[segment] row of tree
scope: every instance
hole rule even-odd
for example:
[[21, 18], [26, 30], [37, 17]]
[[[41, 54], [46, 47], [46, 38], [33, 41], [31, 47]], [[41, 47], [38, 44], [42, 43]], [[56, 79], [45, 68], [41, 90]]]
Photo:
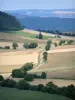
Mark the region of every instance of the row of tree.
[[73, 44], [74, 41], [72, 40], [67, 40], [69, 41], [64, 40], [60, 40], [60, 42], [58, 43], [54, 42], [56, 43], [54, 43], [55, 47], [63, 45], [69, 45]]
[[[26, 49], [35, 48], [39, 45], [37, 43], [33, 43], [25, 44], [24, 42], [23, 47]], [[18, 43], [14, 42], [12, 45], [13, 49], [16, 49], [18, 47]], [[10, 49], [10, 46], [6, 46], [4, 47], [0, 47], [0, 49]]]
[[50, 40], [48, 40], [46, 44], [45, 49], [47, 51], [50, 49], [52, 41]]
[[15, 78], [23, 78], [28, 81], [33, 81], [34, 78], [39, 78], [46, 79], [46, 73], [44, 71], [41, 75], [33, 74], [29, 74], [26, 72], [32, 69], [33, 69], [33, 63], [26, 63], [22, 68], [18, 69], [14, 69], [12, 72], [12, 77]]
[[[51, 82], [49, 82], [45, 85], [41, 84], [35, 85], [30, 85], [25, 79], [21, 80], [18, 82], [15, 81], [11, 79], [5, 79], [7, 80], [2, 80], [4, 81], [0, 82], [0, 86], [5, 87], [16, 88], [22, 90], [28, 90], [35, 91], [39, 91], [47, 93], [60, 95], [68, 97], [72, 99], [73, 100], [75, 100], [75, 86], [74, 85], [70, 85], [62, 87], [59, 87]], [[27, 77], [27, 79], [28, 79], [28, 78]]]
[[70, 36], [74, 37], [75, 35], [75, 33], [65, 33], [58, 31], [60, 30], [54, 30], [56, 31], [52, 30], [43, 30], [39, 29], [36, 31], [43, 32], [54, 34], [59, 35]]
[[[33, 43], [25, 44], [24, 42], [23, 47], [26, 49], [35, 48], [39, 45], [37, 43]], [[15, 49], [19, 46], [18, 45], [15, 41], [12, 45], [13, 49]]]

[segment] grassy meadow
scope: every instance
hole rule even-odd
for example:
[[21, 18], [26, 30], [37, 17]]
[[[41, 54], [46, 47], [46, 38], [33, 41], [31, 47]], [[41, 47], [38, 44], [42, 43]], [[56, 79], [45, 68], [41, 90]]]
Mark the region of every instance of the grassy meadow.
[[71, 100], [71, 99], [61, 96], [49, 94], [47, 93], [38, 92], [34, 91], [35, 92], [26, 90], [20, 90], [13, 88], [12, 89], [10, 88], [0, 87], [0, 100]]

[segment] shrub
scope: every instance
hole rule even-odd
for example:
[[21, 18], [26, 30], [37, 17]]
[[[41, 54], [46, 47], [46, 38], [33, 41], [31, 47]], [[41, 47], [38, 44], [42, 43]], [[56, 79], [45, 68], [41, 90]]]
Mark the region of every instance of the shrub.
[[10, 49], [10, 46], [5, 46], [4, 49]]
[[1, 74], [0, 76], [0, 81], [3, 81], [4, 79], [4, 78]]
[[42, 72], [41, 77], [42, 79], [46, 79], [47, 75], [45, 72]]
[[5, 79], [7, 80], [2, 81], [1, 86], [4, 87], [9, 87], [11, 88], [15, 87], [16, 83], [16, 81], [9, 79]]
[[19, 46], [18, 45], [15, 41], [12, 45], [13, 49], [15, 49]]
[[45, 63], [47, 61], [47, 57], [48, 53], [46, 52], [43, 53], [43, 59]]
[[31, 70], [33, 67], [33, 63], [27, 63], [23, 66], [23, 70], [26, 71]]
[[0, 49], [3, 49], [3, 47], [0, 47]]
[[44, 85], [43, 84], [39, 84], [37, 87], [37, 91], [43, 91], [44, 87]]
[[70, 40], [66, 43], [68, 44], [72, 44], [73, 42], [73, 40]]
[[25, 44], [24, 42], [23, 47], [27, 49], [28, 49], [28, 44]]
[[48, 44], [45, 46], [45, 50], [48, 51], [50, 48], [51, 47], [50, 44]]
[[34, 79], [32, 74], [27, 74], [24, 79], [27, 81], [33, 81], [33, 79]]
[[14, 69], [12, 72], [12, 77], [20, 78], [24, 78], [24, 77], [26, 74], [27, 73], [20, 70], [22, 69]]
[[43, 39], [43, 36], [41, 32], [40, 32], [38, 36], [39, 39]]
[[52, 42], [53, 41], [49, 40], [48, 39], [47, 44], [51, 44]]
[[55, 47], [59, 46], [57, 44], [57, 43], [54, 43]]
[[35, 91], [37, 91], [37, 85], [31, 85], [30, 88], [30, 90]]
[[33, 74], [33, 77], [38, 79], [42, 77], [36, 74]]
[[16, 84], [16, 88], [24, 90], [28, 90], [30, 88], [30, 84], [26, 81], [25, 80], [21, 80]]
[[61, 40], [59, 43], [60, 47], [62, 44], [65, 44], [65, 40]]
[[58, 85], [57, 87], [54, 83], [53, 85], [53, 82], [48, 82], [45, 87], [46, 92], [53, 94], [55, 94], [57, 91], [58, 89]]
[[28, 46], [28, 48], [35, 48], [39, 45], [36, 43], [30, 43]]

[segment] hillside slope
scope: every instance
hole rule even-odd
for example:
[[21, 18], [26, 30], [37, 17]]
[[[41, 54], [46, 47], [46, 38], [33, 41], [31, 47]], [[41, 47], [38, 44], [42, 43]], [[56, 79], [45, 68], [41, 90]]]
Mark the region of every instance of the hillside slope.
[[0, 11], [0, 31], [9, 30], [18, 30], [23, 29], [23, 27], [15, 17], [6, 13]]
[[[1, 87], [0, 90], [0, 96], [1, 100], [70, 100], [72, 100], [63, 96], [55, 95], [54, 95], [46, 93], [36, 92], [37, 91], [33, 91], [35, 92], [31, 91], [27, 90], [29, 91], [22, 90], [20, 91], [14, 88], [14, 89], [9, 88], [5, 88]], [[8, 95], [9, 94], [11, 95]], [[15, 99], [13, 99], [13, 98], [14, 98]]]

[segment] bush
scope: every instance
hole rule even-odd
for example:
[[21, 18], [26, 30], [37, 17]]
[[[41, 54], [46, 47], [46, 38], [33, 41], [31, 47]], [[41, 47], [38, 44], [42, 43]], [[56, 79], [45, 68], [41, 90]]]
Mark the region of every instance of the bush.
[[3, 49], [3, 47], [0, 47], [0, 49]]
[[5, 46], [4, 49], [10, 49], [10, 46]]
[[50, 48], [51, 47], [50, 44], [48, 44], [45, 46], [45, 50], [48, 51]]
[[43, 36], [41, 32], [40, 32], [38, 36], [39, 39], [43, 39]]
[[32, 74], [27, 74], [24, 79], [27, 81], [33, 81], [33, 79], [34, 79]]
[[47, 76], [45, 72], [42, 72], [41, 77], [42, 79], [46, 79]]
[[28, 90], [30, 88], [30, 84], [26, 81], [25, 80], [21, 80], [16, 84], [16, 88], [23, 90]]
[[19, 46], [18, 45], [15, 41], [12, 45], [13, 49], [15, 49]]
[[72, 44], [73, 42], [73, 40], [70, 40], [66, 43], [68, 44]]
[[55, 47], [59, 46], [57, 44], [57, 43], [54, 43]]
[[65, 40], [61, 40], [59, 43], [59, 47], [60, 46], [63, 44], [65, 44]]
[[46, 92], [52, 94], [56, 94], [58, 89], [58, 86], [54, 84], [52, 83], [54, 82], [48, 82], [45, 87]]
[[45, 63], [47, 61], [47, 57], [48, 53], [46, 52], [43, 53], [43, 59]]
[[33, 77], [37, 79], [41, 78], [42, 77], [36, 74], [33, 74]]
[[48, 39], [47, 44], [51, 44], [52, 42], [53, 41], [49, 40]]
[[23, 70], [26, 71], [31, 70], [33, 67], [33, 63], [27, 63], [23, 66]]
[[25, 70], [24, 72], [20, 70], [22, 69], [14, 69], [12, 72], [12, 77], [20, 78], [24, 78], [26, 74]]
[[28, 44], [23, 43], [25, 44], [22, 46], [26, 49], [28, 49]]
[[35, 48], [39, 45], [36, 43], [30, 43], [28, 46], [28, 48]]
[[44, 85], [43, 84], [39, 84], [37, 87], [37, 91], [43, 91], [44, 87]]
[[16, 81], [9, 79], [5, 79], [7, 80], [2, 81], [1, 86], [4, 87], [9, 87], [11, 88], [15, 87], [16, 83]]
[[1, 74], [0, 76], [0, 81], [3, 81], [4, 79], [4, 78]]

